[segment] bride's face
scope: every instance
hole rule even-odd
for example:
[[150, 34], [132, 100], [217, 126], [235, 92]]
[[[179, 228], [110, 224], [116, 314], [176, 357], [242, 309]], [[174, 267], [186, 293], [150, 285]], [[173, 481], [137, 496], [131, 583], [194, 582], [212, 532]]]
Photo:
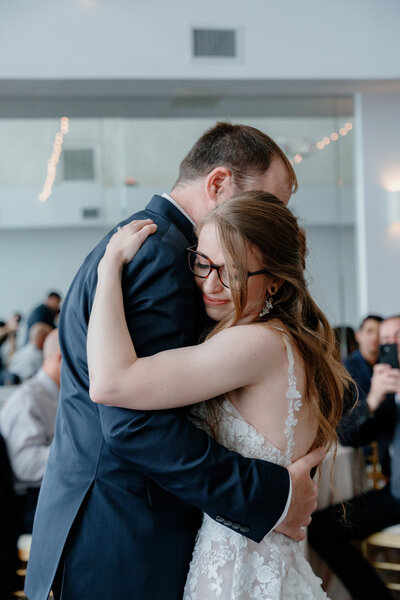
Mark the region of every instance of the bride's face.
[[[196, 250], [207, 258], [203, 258], [199, 253], [197, 258], [199, 271], [209, 272], [209, 262], [219, 267], [218, 271], [213, 268], [207, 278], [195, 277], [196, 282], [202, 293], [207, 315], [215, 321], [220, 321], [233, 313], [235, 309], [230, 289], [224, 286], [222, 282], [229, 285], [229, 281], [224, 269], [225, 261], [215, 225], [207, 222], [201, 229]], [[265, 301], [267, 288], [270, 278], [266, 275], [257, 275], [247, 278], [247, 289], [248, 297], [246, 307], [246, 314], [255, 315], [259, 313]], [[254, 253], [247, 251], [247, 268], [250, 272], [262, 269], [261, 262]]]

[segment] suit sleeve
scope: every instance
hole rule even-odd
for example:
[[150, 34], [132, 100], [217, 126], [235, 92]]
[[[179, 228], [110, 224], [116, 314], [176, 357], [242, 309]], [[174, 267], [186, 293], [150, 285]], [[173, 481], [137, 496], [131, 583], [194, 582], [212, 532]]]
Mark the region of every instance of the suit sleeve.
[[[104, 406], [98, 406], [105, 441], [114, 453], [130, 463], [164, 490], [197, 507], [227, 526], [240, 531], [253, 540], [260, 541], [275, 525], [284, 511], [289, 492], [290, 483], [288, 471], [280, 466], [259, 460], [248, 459], [223, 447], [188, 420], [183, 410], [153, 411], [136, 411]], [[171, 246], [153, 238], [147, 241], [123, 276], [124, 299], [127, 322], [139, 356], [149, 355], [170, 348], [192, 344], [195, 304], [193, 284], [184, 261]]]

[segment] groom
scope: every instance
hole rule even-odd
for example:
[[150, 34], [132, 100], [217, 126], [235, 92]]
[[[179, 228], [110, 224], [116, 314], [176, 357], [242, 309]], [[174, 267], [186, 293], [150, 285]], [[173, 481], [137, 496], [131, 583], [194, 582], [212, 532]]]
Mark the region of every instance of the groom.
[[[95, 291], [97, 265], [115, 228], [88, 256], [74, 279], [63, 306], [60, 322], [60, 340], [63, 358], [60, 395], [55, 437], [41, 491], [36, 516], [25, 592], [30, 600], [45, 600], [52, 588], [56, 597], [65, 600], [92, 598], [99, 600], [180, 600], [202, 511], [218, 521], [258, 542], [274, 527], [297, 540], [305, 537], [300, 527], [308, 524], [316, 503], [316, 487], [309, 475], [311, 468], [323, 458], [323, 450], [315, 451], [286, 469], [260, 460], [247, 459], [222, 447], [187, 420], [184, 410], [143, 412], [96, 405], [90, 401], [86, 349], [87, 325]], [[126, 317], [129, 329], [135, 332], [135, 347], [140, 357], [171, 348], [197, 343], [206, 325], [204, 309], [186, 262], [185, 249], [193, 243], [193, 227], [214, 207], [240, 190], [259, 189], [273, 193], [286, 204], [297, 184], [292, 167], [280, 149], [268, 136], [251, 127], [219, 123], [200, 138], [181, 163], [179, 177], [170, 195], [154, 196], [147, 208], [127, 220], [150, 218], [157, 224], [157, 232], [147, 240], [141, 252], [124, 270], [123, 281]]]

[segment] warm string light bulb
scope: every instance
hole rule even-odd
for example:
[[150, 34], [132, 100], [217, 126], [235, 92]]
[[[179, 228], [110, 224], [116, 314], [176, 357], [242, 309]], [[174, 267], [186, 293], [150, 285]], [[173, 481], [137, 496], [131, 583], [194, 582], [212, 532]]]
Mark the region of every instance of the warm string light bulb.
[[56, 167], [59, 161], [62, 150], [63, 139], [69, 130], [69, 119], [63, 116], [60, 120], [60, 130], [55, 135], [52, 154], [47, 163], [47, 174], [42, 191], [37, 198], [42, 202], [47, 201], [51, 194], [56, 175]]
[[[346, 136], [353, 128], [353, 124], [350, 122], [346, 122], [344, 126], [339, 129], [339, 133], [333, 131], [329, 136], [325, 136], [321, 139], [316, 142], [315, 146], [318, 150], [322, 150], [326, 147], [332, 142], [336, 142], [342, 137]], [[303, 157], [300, 153], [296, 153], [290, 161], [292, 167], [294, 163], [298, 164], [302, 162]]]

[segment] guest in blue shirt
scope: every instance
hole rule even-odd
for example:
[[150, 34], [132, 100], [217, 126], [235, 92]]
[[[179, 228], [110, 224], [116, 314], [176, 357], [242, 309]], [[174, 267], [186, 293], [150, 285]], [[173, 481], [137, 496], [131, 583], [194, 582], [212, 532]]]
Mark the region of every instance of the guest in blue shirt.
[[[358, 392], [358, 401], [368, 405], [368, 397], [370, 393], [371, 381], [373, 374], [373, 367], [376, 363], [378, 359], [379, 349], [379, 333], [382, 317], [377, 315], [368, 315], [363, 319], [358, 330], [355, 335], [359, 348], [350, 354], [350, 356], [344, 361], [344, 365], [356, 383]], [[387, 440], [380, 439], [378, 444], [379, 450], [379, 458], [385, 474], [388, 474], [388, 444]], [[372, 448], [368, 445], [363, 449], [365, 456], [369, 456]], [[376, 393], [373, 390], [372, 394]]]
[[358, 350], [356, 350], [344, 361], [344, 365], [357, 384], [359, 392], [360, 399], [365, 401], [370, 391], [371, 380], [373, 372], [373, 367], [377, 362], [379, 351], [379, 331], [382, 317], [375, 315], [368, 315], [362, 322], [355, 336], [359, 346]]

